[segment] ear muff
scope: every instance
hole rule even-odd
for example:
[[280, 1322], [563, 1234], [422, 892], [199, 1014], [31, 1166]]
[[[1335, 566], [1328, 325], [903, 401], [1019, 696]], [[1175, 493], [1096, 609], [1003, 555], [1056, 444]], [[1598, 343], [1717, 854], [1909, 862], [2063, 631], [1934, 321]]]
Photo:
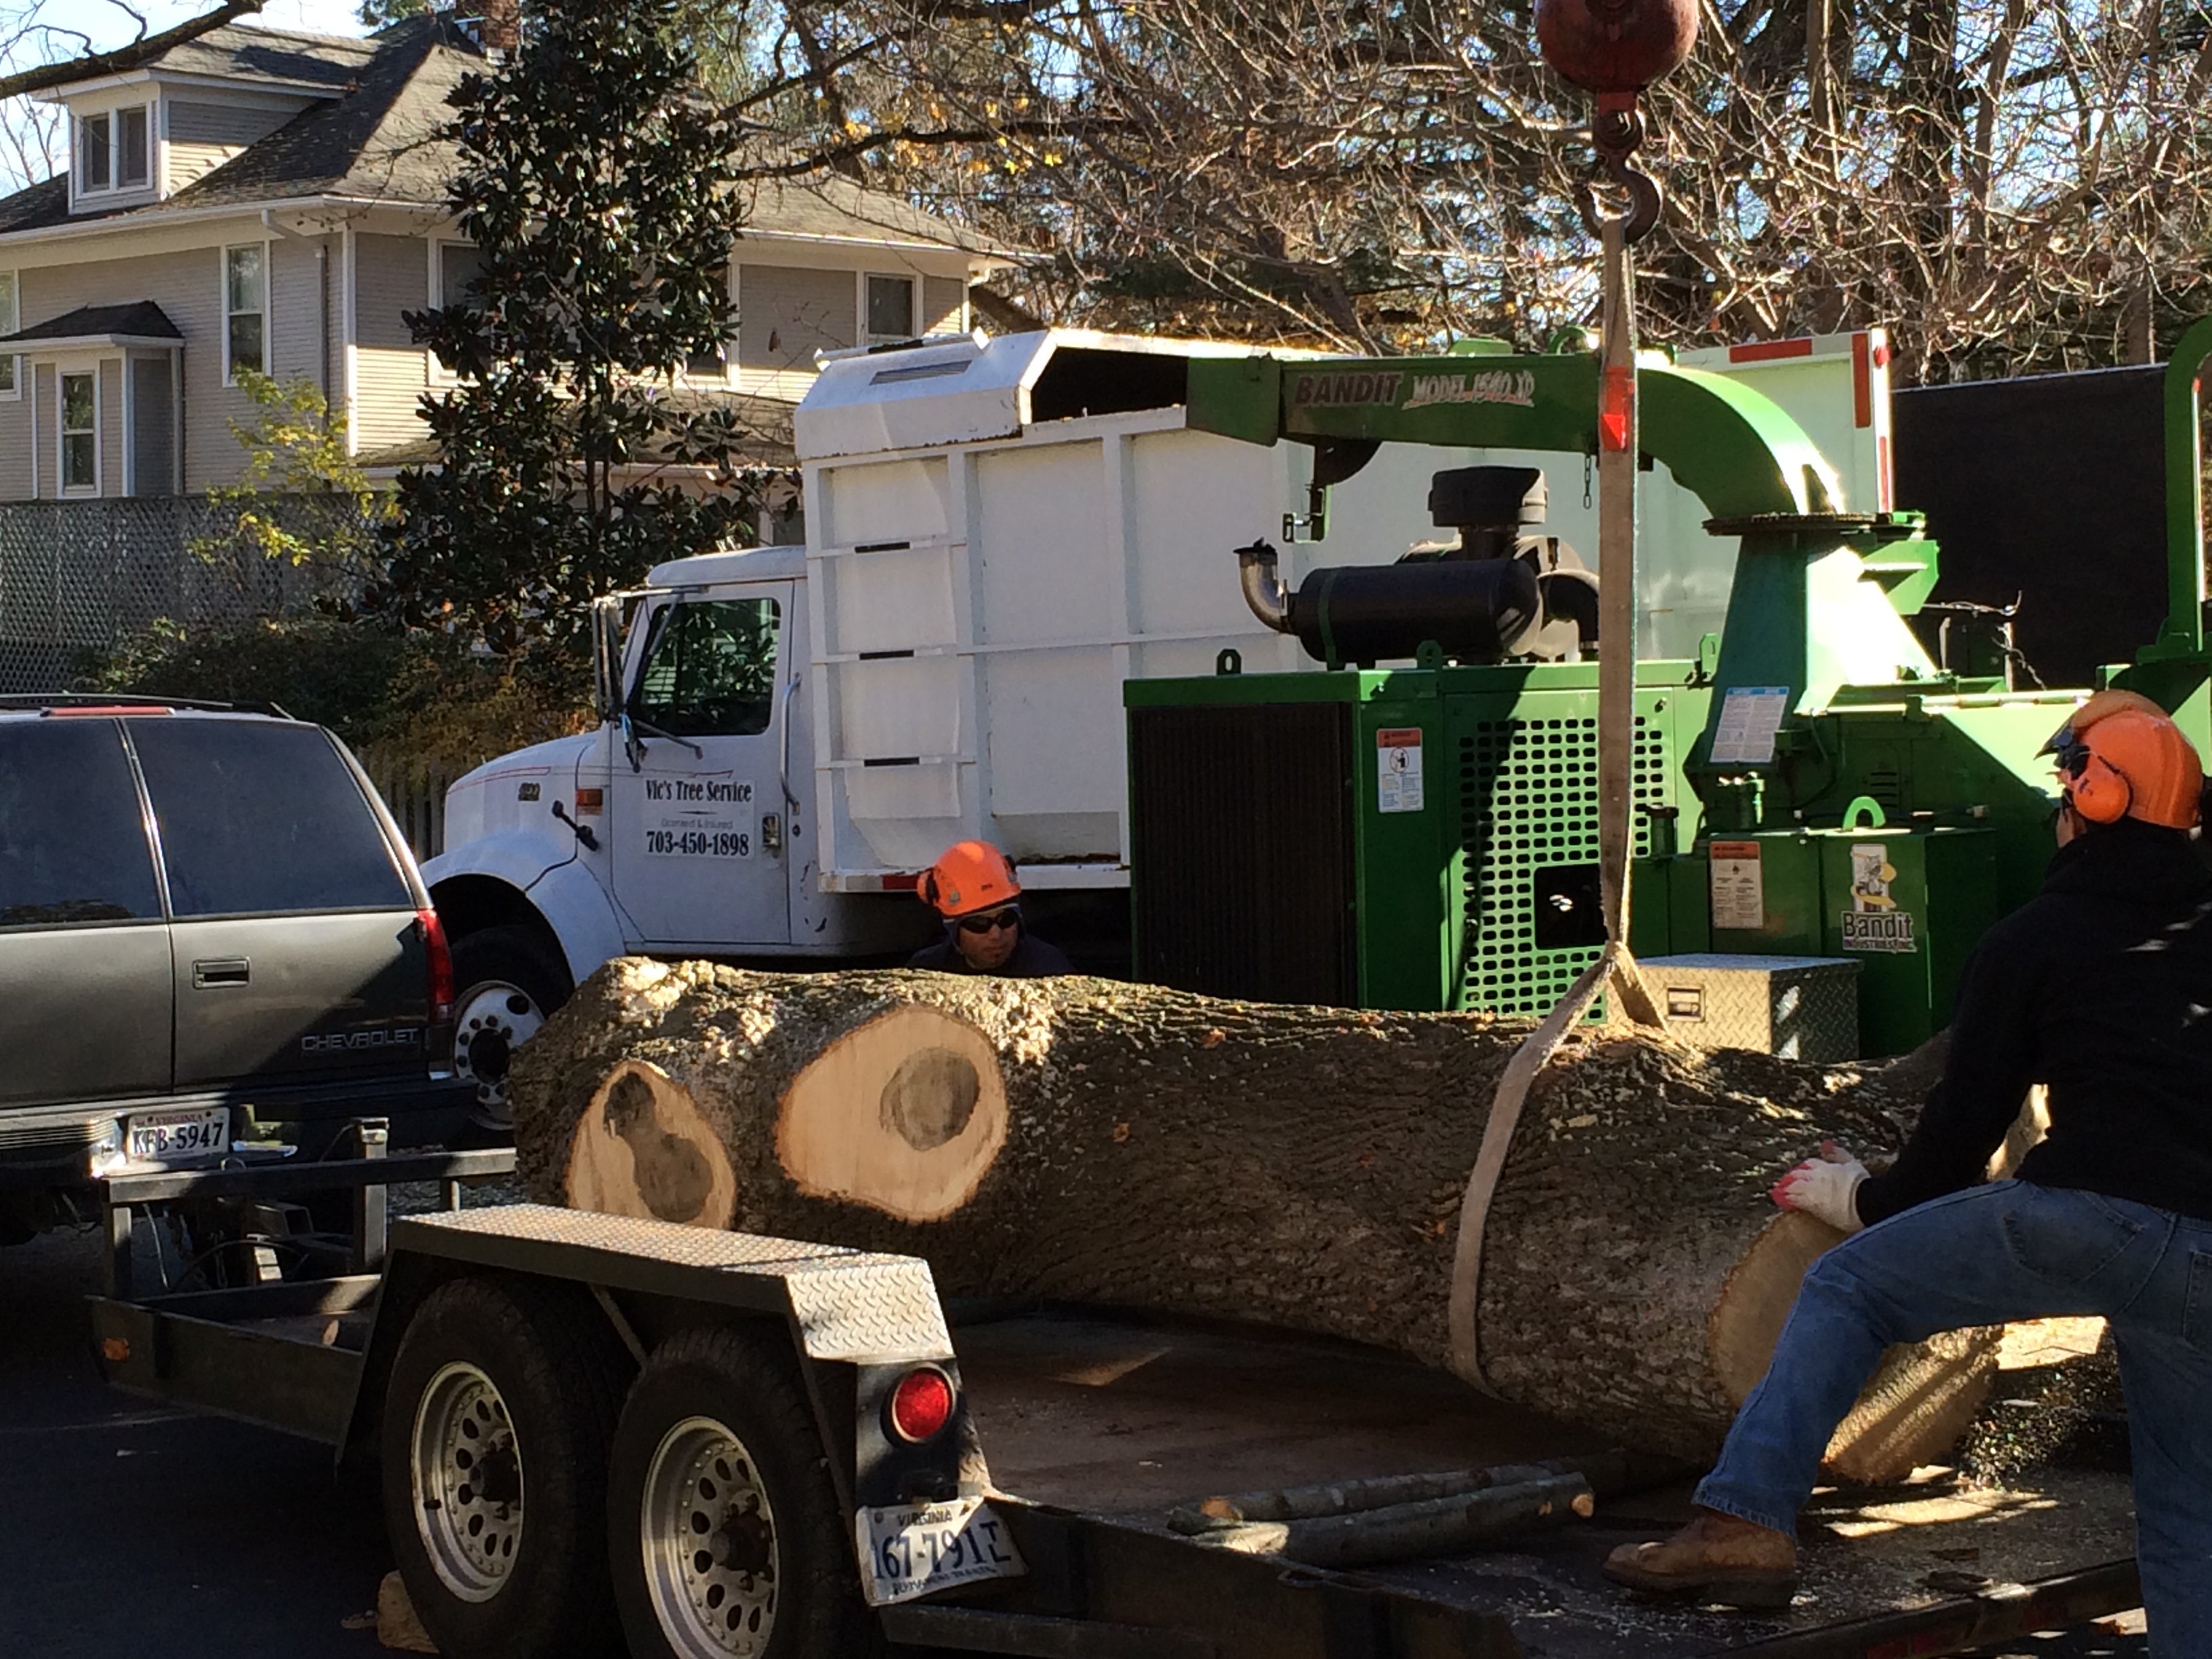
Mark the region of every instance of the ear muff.
[[2126, 778], [2101, 758], [2081, 747], [2078, 762], [2074, 760], [2071, 751], [2062, 753], [2061, 763], [2069, 776], [2065, 793], [2075, 809], [2085, 820], [2100, 824], [2115, 823], [2126, 816], [2132, 802], [2132, 790]]
[[938, 884], [934, 868], [921, 872], [916, 884], [917, 896], [925, 902], [936, 908], [938, 902]]

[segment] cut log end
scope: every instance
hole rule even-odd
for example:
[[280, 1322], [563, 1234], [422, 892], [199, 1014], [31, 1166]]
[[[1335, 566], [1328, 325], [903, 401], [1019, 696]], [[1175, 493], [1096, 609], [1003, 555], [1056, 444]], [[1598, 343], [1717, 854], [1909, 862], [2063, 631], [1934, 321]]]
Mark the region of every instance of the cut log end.
[[[1987, 1397], [1994, 1376], [2000, 1330], [1954, 1333], [1889, 1351], [1828, 1446], [1824, 1466], [1831, 1475], [1859, 1483], [1886, 1484], [1903, 1480], [1917, 1467], [1942, 1460]], [[1740, 1406], [1763, 1376], [1805, 1273], [1817, 1258], [1847, 1236], [1800, 1212], [1780, 1213], [1759, 1236], [1727, 1278], [1710, 1318], [1707, 1334], [1712, 1370], [1733, 1406]]]
[[623, 1060], [608, 1072], [574, 1131], [564, 1183], [566, 1200], [571, 1207], [714, 1229], [728, 1229], [736, 1212], [737, 1185], [727, 1152], [686, 1089], [659, 1067], [645, 1061]]
[[835, 1040], [793, 1078], [780, 1101], [775, 1134], [776, 1156], [785, 1174], [804, 1194], [865, 1205], [899, 1220], [927, 1223], [954, 1214], [967, 1203], [994, 1163], [1006, 1139], [1009, 1115], [1000, 1057], [991, 1040], [975, 1025], [931, 1006], [909, 1005], [892, 1009]]

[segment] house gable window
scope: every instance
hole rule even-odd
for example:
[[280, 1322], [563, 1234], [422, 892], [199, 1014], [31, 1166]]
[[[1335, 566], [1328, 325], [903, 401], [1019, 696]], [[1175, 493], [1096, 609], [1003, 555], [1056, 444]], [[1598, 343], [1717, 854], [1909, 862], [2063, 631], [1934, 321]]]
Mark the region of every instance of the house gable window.
[[[0, 335], [12, 334], [21, 326], [17, 274], [12, 270], [0, 270]], [[20, 397], [20, 357], [11, 354], [0, 354], [0, 399], [13, 399]]]
[[902, 342], [916, 338], [915, 319], [917, 310], [915, 281], [909, 276], [872, 274], [864, 276], [864, 331], [869, 343]]
[[77, 118], [74, 191], [78, 197], [147, 188], [151, 180], [152, 106], [135, 105]]
[[98, 431], [100, 403], [97, 369], [88, 368], [82, 369], [64, 368], [57, 376], [58, 472], [63, 495], [97, 495], [100, 489]]
[[265, 245], [257, 243], [228, 247], [222, 250], [223, 274], [225, 384], [234, 384], [240, 369], [267, 374], [266, 338], [267, 290], [267, 256]]

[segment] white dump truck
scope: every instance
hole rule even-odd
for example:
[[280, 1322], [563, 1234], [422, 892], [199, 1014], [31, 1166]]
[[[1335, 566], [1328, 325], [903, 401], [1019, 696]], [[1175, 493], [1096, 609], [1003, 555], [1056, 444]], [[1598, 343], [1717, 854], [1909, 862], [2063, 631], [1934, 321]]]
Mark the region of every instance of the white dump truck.
[[[1278, 537], [1291, 587], [1316, 563], [1389, 563], [1438, 533], [1427, 504], [1434, 470], [1490, 461], [1559, 468], [1559, 457], [1388, 446], [1324, 497], [1306, 445], [1257, 446], [1186, 428], [1185, 366], [1195, 356], [1243, 356], [1245, 347], [1052, 331], [992, 338], [963, 336], [830, 358], [796, 416], [807, 543], [672, 560], [639, 592], [600, 602], [599, 729], [506, 755], [462, 777], [447, 795], [447, 849], [423, 867], [453, 943], [459, 988], [458, 1063], [495, 1108], [511, 1050], [600, 963], [624, 951], [799, 963], [890, 960], [927, 940], [935, 923], [912, 894], [917, 875], [955, 840], [984, 838], [1013, 858], [1039, 931], [1100, 969], [1126, 949], [1128, 870], [1123, 681], [1212, 672], [1225, 650], [1255, 670], [1314, 668], [1294, 639], [1267, 629], [1242, 597], [1233, 548]], [[1695, 357], [1771, 392], [1834, 460], [1850, 500], [1887, 505], [1887, 356], [1876, 331]], [[1703, 507], [1660, 470], [1645, 491], [1639, 655], [1692, 659], [1724, 612], [1735, 543], [1702, 532]], [[1593, 481], [1552, 476], [1547, 535], [1595, 552]], [[1316, 547], [1323, 510], [1340, 531]]]

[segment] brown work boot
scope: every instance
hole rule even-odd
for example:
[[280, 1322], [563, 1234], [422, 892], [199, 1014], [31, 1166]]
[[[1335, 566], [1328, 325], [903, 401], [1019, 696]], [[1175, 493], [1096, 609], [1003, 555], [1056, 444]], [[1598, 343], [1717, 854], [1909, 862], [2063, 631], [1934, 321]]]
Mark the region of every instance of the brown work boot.
[[1789, 1607], [1796, 1587], [1796, 1545], [1788, 1534], [1713, 1510], [1700, 1509], [1692, 1521], [1667, 1540], [1621, 1546], [1610, 1553], [1602, 1570], [1612, 1581], [1643, 1591], [1670, 1595], [1695, 1595], [1704, 1601], [1745, 1609], [1768, 1610]]

